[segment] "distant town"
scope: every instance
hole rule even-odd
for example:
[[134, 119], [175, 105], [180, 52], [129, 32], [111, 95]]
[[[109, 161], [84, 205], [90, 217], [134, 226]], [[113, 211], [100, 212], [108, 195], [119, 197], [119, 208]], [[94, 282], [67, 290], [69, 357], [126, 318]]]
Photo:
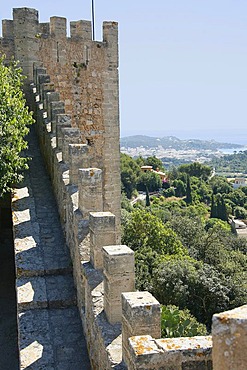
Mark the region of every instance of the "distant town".
[[229, 143], [222, 143], [211, 140], [210, 141], [194, 139], [185, 140], [181, 140], [175, 137], [171, 136], [160, 138], [141, 135], [135, 135], [137, 136], [132, 136], [121, 138], [121, 152], [129, 155], [134, 158], [140, 156], [144, 157], [155, 156], [162, 160], [163, 164], [167, 167], [184, 163], [189, 163], [195, 161], [202, 163], [208, 162], [215, 158], [221, 158], [224, 154], [224, 149], [228, 152], [232, 152], [246, 149], [247, 148], [239, 144]]

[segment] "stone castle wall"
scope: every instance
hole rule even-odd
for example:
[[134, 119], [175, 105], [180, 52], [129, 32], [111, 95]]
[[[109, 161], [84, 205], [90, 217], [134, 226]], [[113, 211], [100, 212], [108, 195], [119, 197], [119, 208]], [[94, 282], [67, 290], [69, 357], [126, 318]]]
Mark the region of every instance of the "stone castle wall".
[[119, 229], [120, 211], [120, 161], [119, 138], [119, 102], [118, 69], [118, 26], [116, 22], [103, 22], [103, 42], [92, 41], [91, 22], [87, 21], [70, 22], [70, 38], [66, 33], [67, 22], [65, 18], [59, 17], [51, 17], [50, 23], [39, 23], [37, 10], [28, 8], [18, 8], [13, 10], [13, 20], [3, 20], [3, 36], [0, 40], [0, 49], [6, 54], [8, 62], [12, 57], [19, 61], [24, 73], [27, 77], [25, 84], [25, 89], [28, 101], [30, 101], [29, 85], [33, 80], [33, 64], [46, 67], [46, 74], [40, 76], [41, 81], [46, 85], [45, 89], [58, 92], [60, 103], [54, 103], [60, 112], [70, 115], [71, 125], [80, 129], [81, 135], [80, 143], [88, 145], [88, 154], [91, 166], [102, 168], [102, 175], [103, 209], [114, 213], [117, 218], [117, 225]]
[[19, 56], [23, 69], [28, 76], [26, 91], [29, 103], [35, 113], [37, 133], [56, 197], [61, 220], [72, 260], [74, 279], [77, 291], [77, 303], [87, 341], [89, 354], [93, 369], [121, 369], [212, 370], [212, 359], [214, 370], [246, 370], [247, 328], [247, 306], [225, 313], [215, 315], [213, 323], [213, 352], [211, 337], [161, 339], [161, 312], [159, 303], [149, 292], [135, 292], [134, 252], [126, 246], [119, 245], [120, 182], [119, 159], [117, 45], [117, 23], [110, 22], [104, 23], [104, 39], [102, 43], [91, 41], [91, 26], [87, 21], [72, 22], [71, 27], [71, 38], [66, 37], [65, 29], [66, 19], [53, 17], [50, 24], [39, 24], [35, 10], [25, 8], [14, 10], [14, 21], [3, 21], [3, 35], [0, 48], [6, 52], [7, 58]]

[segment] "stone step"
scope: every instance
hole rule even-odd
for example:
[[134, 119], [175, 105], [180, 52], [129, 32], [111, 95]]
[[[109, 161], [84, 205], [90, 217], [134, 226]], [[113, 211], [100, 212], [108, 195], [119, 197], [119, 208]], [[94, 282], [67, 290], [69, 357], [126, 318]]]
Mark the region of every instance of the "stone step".
[[32, 309], [43, 308], [61, 308], [73, 306], [76, 304], [76, 293], [73, 282], [73, 277], [70, 273], [66, 275], [51, 275], [45, 276], [23, 277], [17, 279], [17, 296], [18, 308], [19, 312]]

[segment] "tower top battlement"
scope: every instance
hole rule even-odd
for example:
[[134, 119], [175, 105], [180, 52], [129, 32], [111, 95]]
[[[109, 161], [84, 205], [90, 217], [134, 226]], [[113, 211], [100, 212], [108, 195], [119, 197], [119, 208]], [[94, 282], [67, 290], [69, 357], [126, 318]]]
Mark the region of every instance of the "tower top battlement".
[[[89, 20], [70, 21], [70, 37], [68, 37], [67, 30], [67, 20], [65, 17], [55, 16], [50, 17], [50, 22], [40, 23], [39, 20], [39, 14], [37, 10], [32, 8], [22, 7], [24, 8], [13, 8], [13, 20], [7, 20], [9, 19], [2, 20], [2, 39], [13, 39], [17, 33], [22, 28], [28, 30], [27, 25], [32, 25], [32, 30], [36, 30], [36, 34], [32, 36], [37, 38], [44, 37], [51, 37], [57, 39], [66, 38], [87, 40], [92, 42], [92, 22]], [[116, 32], [118, 29], [118, 23], [114, 21], [105, 21], [103, 24], [103, 42], [109, 41], [109, 36], [112, 36], [111, 32]]]

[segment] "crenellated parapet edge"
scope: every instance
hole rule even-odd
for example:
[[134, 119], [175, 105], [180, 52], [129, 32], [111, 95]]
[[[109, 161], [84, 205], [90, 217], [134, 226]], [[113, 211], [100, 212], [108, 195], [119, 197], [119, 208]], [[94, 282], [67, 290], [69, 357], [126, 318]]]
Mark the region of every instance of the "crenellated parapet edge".
[[[92, 26], [91, 21], [85, 20], [71, 21], [68, 26], [67, 18], [55, 16], [50, 17], [50, 21], [45, 23], [39, 22], [39, 14], [37, 10], [31, 8], [24, 7], [22, 8], [13, 8], [13, 20], [2, 20], [2, 36], [0, 39], [0, 53], [6, 54], [6, 64], [13, 58], [18, 61], [27, 79], [25, 83], [26, 88], [33, 79], [33, 63], [38, 62], [42, 62], [47, 58], [49, 62], [58, 63], [65, 66], [70, 60], [70, 54], [75, 54], [75, 64], [77, 68], [86, 68], [90, 60], [93, 49], [108, 49], [107, 55], [112, 59], [114, 65], [118, 65], [118, 26], [117, 22], [103, 22], [102, 41], [96, 41], [92, 40]], [[83, 58], [81, 58], [81, 52], [77, 53], [78, 49], [83, 51]], [[70, 30], [70, 35], [68, 35], [68, 27]], [[29, 90], [25, 88], [25, 94]]]
[[[83, 40], [92, 41], [92, 22], [88, 20], [84, 20], [70, 21], [69, 24], [70, 36], [68, 36], [68, 20], [64, 17], [54, 16], [50, 17], [50, 22], [39, 22], [39, 14], [37, 10], [25, 7], [21, 8], [13, 8], [13, 20], [6, 19], [2, 20], [2, 39], [9, 40], [14, 39], [18, 32], [24, 32], [24, 28], [23, 25], [28, 26], [27, 33], [30, 38], [53, 38], [57, 40], [60, 39], [76, 40], [78, 41]], [[118, 23], [113, 21], [103, 22], [103, 38], [102, 42], [116, 42], [112, 39], [117, 37], [118, 29]], [[32, 31], [36, 31], [35, 35]], [[98, 43], [100, 41], [94, 41]]]
[[[148, 292], [135, 292], [135, 277], [134, 252], [127, 246], [117, 244], [116, 218], [114, 214], [104, 209], [104, 188], [102, 178], [102, 169], [94, 166], [94, 160], [89, 154], [89, 145], [83, 142], [83, 131], [71, 126], [71, 116], [65, 113], [63, 103], [44, 67], [40, 65], [34, 65], [34, 81], [31, 85], [33, 96], [33, 108], [37, 121], [36, 125], [41, 147], [51, 179], [56, 197], [60, 215], [72, 260], [74, 280], [77, 290], [77, 302], [88, 345], [90, 359], [95, 369], [159, 369], [168, 368], [172, 370], [212, 370], [212, 337], [175, 338], [161, 339], [161, 304]], [[226, 352], [234, 359], [236, 354], [246, 348], [246, 333], [247, 305], [240, 309], [216, 315], [213, 322], [214, 362], [214, 370], [244, 369], [245, 363], [244, 357], [239, 355], [238, 366], [234, 368], [232, 361], [227, 368], [228, 359], [222, 363], [221, 356], [226, 357]], [[227, 345], [228, 351], [219, 351], [223, 340]]]

